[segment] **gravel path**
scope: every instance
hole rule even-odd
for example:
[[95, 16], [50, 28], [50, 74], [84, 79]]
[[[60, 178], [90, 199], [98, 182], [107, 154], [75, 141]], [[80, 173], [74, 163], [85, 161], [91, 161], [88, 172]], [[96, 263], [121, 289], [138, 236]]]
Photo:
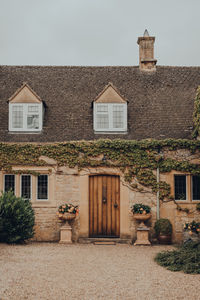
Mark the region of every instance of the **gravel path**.
[[85, 245], [81, 244], [71, 245], [62, 245], [50, 243], [35, 243], [24, 246], [13, 246], [4, 244], [0, 244], [0, 300], [43, 299], [53, 300], [76, 299], [87, 300], [104, 299], [108, 300], [113, 299], [147, 300], [168, 299], [200, 300], [200, 275], [188, 275], [181, 272], [171, 272], [157, 265], [153, 260], [156, 253], [162, 250], [173, 248], [169, 246], [153, 246], [153, 247], [122, 245]]

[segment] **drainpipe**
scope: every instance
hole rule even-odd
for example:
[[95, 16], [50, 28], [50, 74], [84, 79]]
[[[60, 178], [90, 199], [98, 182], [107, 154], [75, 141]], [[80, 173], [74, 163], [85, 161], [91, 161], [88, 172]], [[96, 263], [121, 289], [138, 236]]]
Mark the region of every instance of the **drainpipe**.
[[157, 147], [157, 151], [159, 158], [158, 156], [157, 172], [157, 184], [158, 188], [157, 195], [156, 200], [157, 198], [157, 212], [156, 217], [157, 215], [157, 220], [160, 219], [160, 199], [159, 201], [160, 193], [160, 189], [159, 185], [160, 181], [160, 169], [159, 171], [160, 162], [162, 161], [163, 157], [163, 153], [161, 151], [161, 147], [159, 144]]
[[159, 167], [159, 163], [158, 165], [157, 170], [157, 184], [158, 188], [157, 195], [157, 221], [160, 217], [160, 207], [159, 194], [160, 196], [159, 189], [160, 175]]

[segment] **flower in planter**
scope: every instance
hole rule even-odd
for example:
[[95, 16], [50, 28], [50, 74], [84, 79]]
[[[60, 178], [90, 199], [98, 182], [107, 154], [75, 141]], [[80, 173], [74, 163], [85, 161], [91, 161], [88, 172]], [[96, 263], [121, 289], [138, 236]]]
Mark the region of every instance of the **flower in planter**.
[[135, 214], [146, 214], [150, 213], [151, 209], [148, 205], [144, 205], [141, 203], [137, 204], [135, 204], [131, 207], [131, 211]]
[[62, 216], [64, 213], [68, 213], [75, 214], [77, 215], [79, 211], [78, 208], [78, 206], [74, 206], [73, 204], [63, 204], [65, 205], [60, 205], [57, 213], [58, 216]]
[[184, 231], [189, 231], [189, 234], [196, 233], [197, 235], [200, 231], [200, 222], [197, 222], [193, 220], [193, 221], [189, 223], [185, 223], [184, 226]]

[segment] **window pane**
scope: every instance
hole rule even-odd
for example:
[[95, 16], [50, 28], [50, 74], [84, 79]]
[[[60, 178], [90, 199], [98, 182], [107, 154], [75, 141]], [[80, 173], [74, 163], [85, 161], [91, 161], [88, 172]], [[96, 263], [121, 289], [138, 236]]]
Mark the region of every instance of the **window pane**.
[[124, 126], [124, 113], [123, 106], [115, 105], [113, 107], [113, 128], [123, 128]]
[[48, 175], [39, 175], [38, 178], [38, 184], [37, 189], [38, 187], [38, 191], [37, 195], [38, 199], [48, 199]]
[[104, 104], [106, 105], [102, 104], [97, 104], [97, 112], [108, 112], [108, 105]]
[[23, 128], [23, 107], [21, 106], [13, 106], [12, 109], [12, 127], [15, 128]]
[[108, 115], [102, 114], [97, 114], [96, 119], [97, 130], [98, 129], [108, 129], [109, 127], [109, 119]]
[[186, 200], [186, 175], [175, 175], [175, 200]]
[[200, 200], [200, 176], [192, 176], [192, 183], [193, 195], [192, 199], [195, 200]]
[[21, 197], [25, 198], [26, 199], [31, 199], [31, 176], [29, 175], [22, 175], [21, 178]]
[[38, 129], [39, 127], [39, 115], [33, 114], [32, 115], [28, 115], [27, 118], [27, 128], [30, 129]]
[[39, 111], [39, 107], [36, 105], [28, 105], [28, 112], [30, 112], [33, 113], [31, 112], [38, 113]]
[[15, 190], [15, 175], [5, 175], [4, 191], [7, 192], [10, 190], [12, 190], [14, 194]]

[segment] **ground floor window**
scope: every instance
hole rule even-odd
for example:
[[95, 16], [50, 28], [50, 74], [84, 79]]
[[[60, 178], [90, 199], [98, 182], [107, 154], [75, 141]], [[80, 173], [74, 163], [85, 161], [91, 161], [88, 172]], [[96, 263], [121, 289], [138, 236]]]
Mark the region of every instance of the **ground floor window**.
[[22, 197], [26, 199], [30, 199], [32, 198], [31, 193], [31, 175], [21, 175], [21, 197]]
[[13, 174], [12, 175], [8, 174], [4, 174], [4, 186], [3, 188], [6, 193], [10, 190], [12, 190], [15, 194], [16, 196], [20, 196], [25, 199], [42, 200], [48, 200], [49, 194], [48, 189], [49, 191], [49, 175], [45, 174], [35, 176], [28, 174], [17, 175]]
[[47, 200], [48, 198], [48, 175], [39, 175], [37, 178], [37, 199], [40, 200]]
[[179, 201], [185, 200], [192, 201], [196, 201], [200, 200], [200, 175], [188, 175], [190, 174], [184, 175], [180, 174], [176, 174], [175, 176], [174, 174], [174, 194], [175, 200], [181, 200]]
[[4, 178], [4, 191], [7, 192], [11, 190], [15, 193], [15, 175], [5, 175]]
[[186, 175], [176, 175], [174, 176], [175, 190], [175, 200], [185, 200], [187, 199], [186, 192]]

